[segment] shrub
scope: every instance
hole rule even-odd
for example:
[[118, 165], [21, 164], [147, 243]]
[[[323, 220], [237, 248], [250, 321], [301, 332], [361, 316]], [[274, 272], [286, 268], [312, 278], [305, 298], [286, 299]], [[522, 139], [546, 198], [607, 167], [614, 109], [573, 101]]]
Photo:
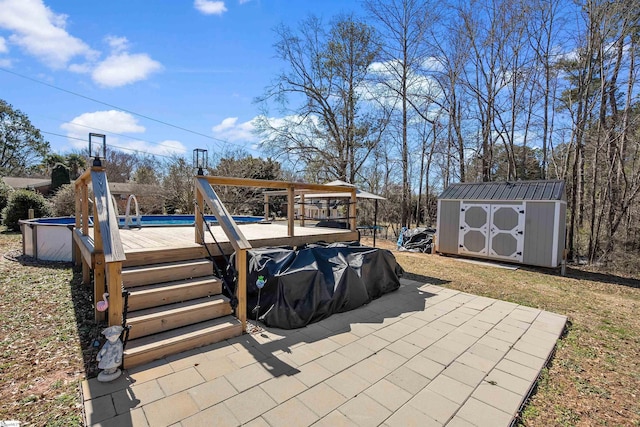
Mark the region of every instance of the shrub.
[[47, 201], [41, 194], [28, 190], [19, 190], [12, 193], [8, 201], [7, 205], [2, 212], [2, 221], [8, 230], [19, 231], [19, 219], [28, 219], [28, 213], [29, 209], [34, 209], [35, 218], [42, 217], [51, 216], [51, 210]]
[[5, 208], [6, 205], [10, 196], [13, 192], [13, 188], [8, 185], [1, 179], [0, 180], [0, 211]]
[[75, 215], [75, 188], [74, 184], [67, 184], [61, 186], [50, 199], [52, 214], [55, 216], [71, 216]]

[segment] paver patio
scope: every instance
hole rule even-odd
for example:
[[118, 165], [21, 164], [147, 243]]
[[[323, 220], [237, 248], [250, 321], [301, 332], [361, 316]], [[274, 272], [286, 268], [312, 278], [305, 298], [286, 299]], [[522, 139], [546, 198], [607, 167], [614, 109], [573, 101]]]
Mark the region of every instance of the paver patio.
[[261, 333], [241, 336], [224, 342], [176, 355], [130, 370], [113, 383], [103, 384], [92, 378], [82, 384], [86, 423], [90, 425], [117, 426], [294, 426], [509, 426], [535, 383], [565, 326], [567, 317], [536, 309], [403, 279], [400, 289], [356, 310], [339, 314], [299, 330], [266, 329]]

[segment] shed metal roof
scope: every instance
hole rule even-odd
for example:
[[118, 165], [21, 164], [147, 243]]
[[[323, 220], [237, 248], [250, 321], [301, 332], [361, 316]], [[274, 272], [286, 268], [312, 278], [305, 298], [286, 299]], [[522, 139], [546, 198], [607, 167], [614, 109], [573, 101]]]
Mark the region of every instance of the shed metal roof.
[[439, 197], [441, 199], [468, 200], [552, 200], [564, 200], [565, 194], [565, 184], [563, 180], [536, 180], [538, 181], [494, 182], [464, 183], [453, 184], [443, 191]]

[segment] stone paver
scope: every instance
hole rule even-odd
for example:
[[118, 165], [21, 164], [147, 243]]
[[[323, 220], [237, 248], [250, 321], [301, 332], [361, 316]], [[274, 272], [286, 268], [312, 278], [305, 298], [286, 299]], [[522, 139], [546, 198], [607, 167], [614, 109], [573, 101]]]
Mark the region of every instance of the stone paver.
[[309, 408], [320, 417], [322, 417], [330, 413], [348, 400], [348, 399], [338, 392], [324, 383], [320, 383], [312, 388], [298, 395], [298, 398]]
[[290, 426], [294, 427], [299, 426], [309, 426], [318, 419], [318, 416], [300, 401], [296, 398], [293, 398], [279, 405], [262, 415], [263, 418], [272, 426]]
[[305, 328], [291, 331], [269, 328], [257, 335], [246, 335], [165, 358], [131, 370], [113, 383], [103, 384], [93, 379], [83, 382], [82, 389], [87, 424], [103, 426], [226, 426], [245, 425], [260, 427], [281, 425], [318, 426], [442, 426], [457, 427], [508, 426], [537, 378], [565, 325], [566, 318], [559, 315], [427, 284], [402, 280], [403, 286], [397, 291], [356, 310], [336, 315]]

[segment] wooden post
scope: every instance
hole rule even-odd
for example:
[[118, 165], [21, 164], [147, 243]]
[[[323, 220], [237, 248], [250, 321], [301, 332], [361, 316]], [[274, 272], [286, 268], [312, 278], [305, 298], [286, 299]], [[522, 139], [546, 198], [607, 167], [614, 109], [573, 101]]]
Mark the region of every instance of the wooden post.
[[376, 245], [377, 223], [378, 207], [378, 199], [375, 200], [374, 215], [374, 220], [373, 239], [373, 246], [375, 249]]
[[356, 204], [357, 200], [356, 196], [356, 192], [355, 188], [351, 191], [351, 195], [349, 209], [349, 219], [350, 227], [351, 231], [355, 231], [357, 230], [356, 225], [356, 213], [357, 215]]
[[108, 322], [109, 326], [113, 326], [122, 325], [123, 321], [123, 314], [124, 306], [122, 294], [122, 262], [111, 262], [106, 265], [106, 278], [108, 286], [107, 288], [109, 293], [109, 306], [108, 310], [109, 314]]
[[196, 203], [197, 205], [195, 211], [195, 242], [198, 244], [204, 244], [204, 219], [203, 215], [204, 209], [204, 201], [202, 193], [199, 190], [197, 184], [196, 186], [194, 180], [194, 184], [196, 196]]
[[295, 216], [294, 199], [294, 187], [290, 185], [287, 189], [287, 194], [288, 204], [287, 209], [288, 231], [288, 237], [294, 237], [294, 220]]
[[90, 283], [90, 272], [91, 268], [89, 264], [85, 262], [84, 258], [80, 255], [81, 262], [82, 268], [82, 284], [85, 285], [89, 285]]
[[104, 253], [98, 251], [95, 255], [94, 278], [94, 301], [95, 321], [99, 322], [103, 321], [105, 317], [105, 313], [97, 311], [97, 303], [103, 299], [103, 294], [105, 291], [106, 286], [105, 277], [105, 260]]
[[243, 332], [246, 332], [247, 315], [246, 308], [247, 301], [246, 299], [247, 277], [247, 253], [246, 249], [241, 249], [236, 252], [236, 268], [238, 275], [237, 282], [238, 290], [237, 288], [238, 305], [236, 314], [242, 325]]
[[264, 196], [264, 219], [268, 221], [269, 219], [269, 195], [265, 193]]
[[82, 211], [81, 215], [82, 221], [82, 232], [83, 236], [89, 235], [88, 234], [89, 217], [88, 188], [86, 182], [81, 183], [81, 191], [82, 205], [81, 209]]
[[[93, 229], [94, 247], [95, 253], [94, 280], [94, 300], [95, 318], [96, 322], [104, 321], [104, 313], [96, 311], [97, 302], [101, 301], [106, 288], [105, 273], [105, 256], [103, 250], [103, 241], [100, 229], [100, 227], [94, 226]], [[98, 218], [97, 208], [94, 202], [94, 218]]]
[[301, 209], [302, 213], [300, 221], [300, 225], [304, 227], [305, 225], [306, 208], [305, 201], [305, 197], [303, 193], [300, 194], [300, 199]]
[[29, 210], [28, 208], [28, 219], [34, 219], [35, 215], [34, 209], [30, 208]]

